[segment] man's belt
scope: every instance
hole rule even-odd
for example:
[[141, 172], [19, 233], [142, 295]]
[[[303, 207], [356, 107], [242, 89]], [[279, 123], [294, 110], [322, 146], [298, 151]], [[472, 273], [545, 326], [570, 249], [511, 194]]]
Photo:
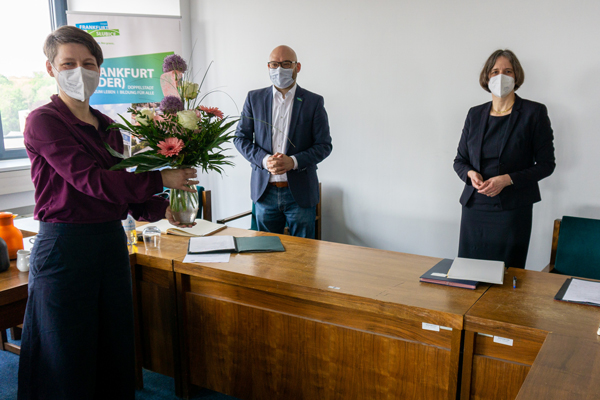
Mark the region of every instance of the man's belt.
[[272, 185], [277, 187], [280, 188], [288, 187], [289, 186], [287, 181], [282, 181], [280, 182], [269, 182], [269, 185]]

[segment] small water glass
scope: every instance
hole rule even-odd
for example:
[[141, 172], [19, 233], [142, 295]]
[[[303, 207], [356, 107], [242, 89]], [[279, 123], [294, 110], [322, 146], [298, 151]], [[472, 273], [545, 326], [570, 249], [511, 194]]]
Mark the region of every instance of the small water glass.
[[158, 227], [154, 226], [150, 226], [143, 229], [143, 239], [146, 250], [159, 250], [160, 248], [161, 235], [161, 231]]

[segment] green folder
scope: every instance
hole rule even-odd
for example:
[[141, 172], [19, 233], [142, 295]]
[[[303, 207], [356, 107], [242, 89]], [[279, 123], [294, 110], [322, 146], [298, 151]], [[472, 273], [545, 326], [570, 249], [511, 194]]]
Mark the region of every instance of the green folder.
[[281, 252], [285, 251], [285, 249], [281, 242], [280, 238], [277, 236], [257, 236], [255, 237], [236, 237], [235, 240], [237, 247], [237, 252], [241, 253], [244, 252]]

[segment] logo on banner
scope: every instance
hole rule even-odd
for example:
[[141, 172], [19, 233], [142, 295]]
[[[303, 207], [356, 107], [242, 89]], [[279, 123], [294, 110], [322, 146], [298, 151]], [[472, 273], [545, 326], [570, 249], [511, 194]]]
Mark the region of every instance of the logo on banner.
[[148, 54], [105, 59], [100, 69], [99, 86], [90, 100], [90, 105], [103, 104], [115, 104], [160, 102], [164, 96], [161, 87], [161, 78], [163, 59], [174, 52]]
[[109, 29], [107, 21], [100, 21], [98, 22], [89, 22], [77, 24], [75, 26], [89, 33], [93, 37], [99, 37], [97, 38], [116, 36], [120, 36], [119, 29]]

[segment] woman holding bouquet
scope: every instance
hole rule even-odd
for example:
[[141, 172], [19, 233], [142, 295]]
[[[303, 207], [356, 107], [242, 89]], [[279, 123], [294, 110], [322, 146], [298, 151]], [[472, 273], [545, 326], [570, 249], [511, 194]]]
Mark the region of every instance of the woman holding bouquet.
[[49, 75], [56, 78], [60, 94], [52, 96], [50, 103], [35, 110], [28, 117], [25, 132], [25, 144], [31, 163], [32, 180], [35, 186], [35, 218], [40, 221], [40, 230], [30, 258], [29, 294], [25, 317], [19, 371], [19, 399], [59, 398], [64, 399], [134, 399], [134, 341], [131, 278], [127, 245], [121, 222], [130, 213], [135, 219], [154, 221], [166, 217], [174, 224], [167, 201], [154, 195], [165, 187], [193, 191], [189, 186], [197, 183], [195, 169], [166, 170], [135, 174], [108, 170], [120, 161], [105, 148], [105, 142], [117, 151], [123, 152], [122, 137], [118, 129], [110, 128], [111, 119], [89, 106], [89, 99], [98, 85], [103, 56], [99, 45], [87, 32], [71, 26], [63, 26], [50, 34], [45, 41], [46, 68]]

